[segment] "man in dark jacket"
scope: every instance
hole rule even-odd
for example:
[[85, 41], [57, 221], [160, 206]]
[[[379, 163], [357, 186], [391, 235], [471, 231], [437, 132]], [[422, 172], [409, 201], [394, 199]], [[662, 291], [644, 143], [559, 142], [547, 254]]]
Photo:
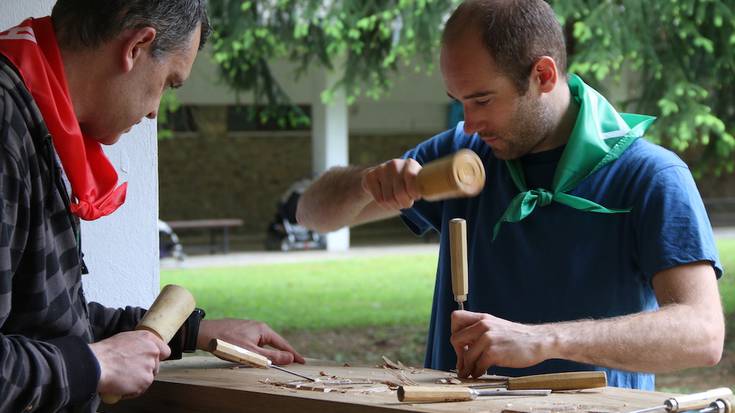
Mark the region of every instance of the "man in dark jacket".
[[145, 312], [139, 308], [112, 309], [86, 302], [80, 277], [87, 271], [83, 263], [79, 219], [93, 220], [114, 212], [125, 200], [126, 184], [119, 186], [116, 172], [101, 150], [101, 144], [112, 144], [144, 117], [155, 118], [163, 90], [180, 86], [188, 76], [197, 53], [210, 33], [204, 0], [58, 0], [50, 17], [28, 20], [0, 34], [0, 393], [0, 411], [96, 411], [99, 393], [134, 397], [146, 390], [158, 370], [159, 361], [195, 348], [203, 349], [211, 338], [218, 337], [260, 352], [279, 364], [304, 361], [286, 341], [264, 324], [246, 320], [216, 320], [199, 322], [194, 316], [184, 324], [188, 330], [167, 344], [147, 331], [131, 331]]

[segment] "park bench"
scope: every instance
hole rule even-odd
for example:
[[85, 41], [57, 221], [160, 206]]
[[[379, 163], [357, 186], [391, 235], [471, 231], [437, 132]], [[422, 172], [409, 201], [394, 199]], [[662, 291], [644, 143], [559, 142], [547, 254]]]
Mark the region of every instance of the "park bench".
[[714, 197], [712, 198], [705, 198], [704, 203], [713, 227], [728, 227], [735, 226], [735, 197]]
[[180, 230], [196, 230], [198, 229], [210, 231], [210, 242], [209, 247], [210, 253], [216, 252], [217, 240], [217, 233], [221, 232], [222, 236], [221, 243], [221, 251], [226, 255], [229, 251], [229, 232], [230, 228], [235, 228], [243, 225], [243, 220], [239, 219], [201, 219], [199, 220], [190, 220], [168, 221], [168, 225], [175, 231]]

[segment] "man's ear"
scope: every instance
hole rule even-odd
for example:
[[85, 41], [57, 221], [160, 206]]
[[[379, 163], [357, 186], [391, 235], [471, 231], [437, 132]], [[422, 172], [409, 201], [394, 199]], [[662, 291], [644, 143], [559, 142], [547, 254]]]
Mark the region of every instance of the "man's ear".
[[537, 60], [532, 69], [531, 78], [531, 82], [537, 85], [539, 92], [544, 93], [548, 93], [553, 90], [558, 80], [558, 70], [554, 59], [548, 56], [542, 56]]
[[122, 44], [123, 46], [123, 68], [125, 72], [131, 71], [135, 64], [144, 53], [150, 53], [152, 46], [157, 34], [155, 29], [151, 27], [144, 27], [142, 28], [130, 30], [126, 32], [126, 36]]

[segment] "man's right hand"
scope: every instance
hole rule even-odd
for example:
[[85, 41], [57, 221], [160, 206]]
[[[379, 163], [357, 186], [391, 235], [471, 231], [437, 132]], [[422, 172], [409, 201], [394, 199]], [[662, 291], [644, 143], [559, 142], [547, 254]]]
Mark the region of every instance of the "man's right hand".
[[419, 191], [416, 178], [422, 167], [416, 160], [409, 158], [407, 159], [394, 159], [374, 167], [365, 170], [362, 177], [362, 187], [364, 191], [371, 195], [378, 205], [387, 210], [398, 210], [412, 207], [415, 200], [422, 199]]
[[100, 394], [118, 395], [124, 398], [130, 398], [139, 396], [149, 387], [158, 371], [160, 361], [169, 357], [171, 351], [167, 344], [151, 332], [142, 330], [119, 333], [109, 338], [89, 345], [99, 362], [101, 374], [97, 390]]

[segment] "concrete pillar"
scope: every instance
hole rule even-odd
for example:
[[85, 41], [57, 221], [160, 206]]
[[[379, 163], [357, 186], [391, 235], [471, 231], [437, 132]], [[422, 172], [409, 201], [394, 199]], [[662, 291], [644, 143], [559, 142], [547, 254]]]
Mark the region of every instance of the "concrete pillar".
[[[348, 147], [348, 111], [345, 93], [341, 89], [335, 93], [330, 103], [324, 104], [320, 95], [323, 90], [332, 85], [338, 80], [338, 75], [325, 69], [322, 73], [318, 74], [320, 81], [314, 83], [312, 113], [312, 172], [317, 176], [333, 166], [344, 166], [349, 164]], [[327, 242], [327, 250], [332, 251], [344, 251], [349, 249], [350, 239], [349, 227], [326, 234]]]

